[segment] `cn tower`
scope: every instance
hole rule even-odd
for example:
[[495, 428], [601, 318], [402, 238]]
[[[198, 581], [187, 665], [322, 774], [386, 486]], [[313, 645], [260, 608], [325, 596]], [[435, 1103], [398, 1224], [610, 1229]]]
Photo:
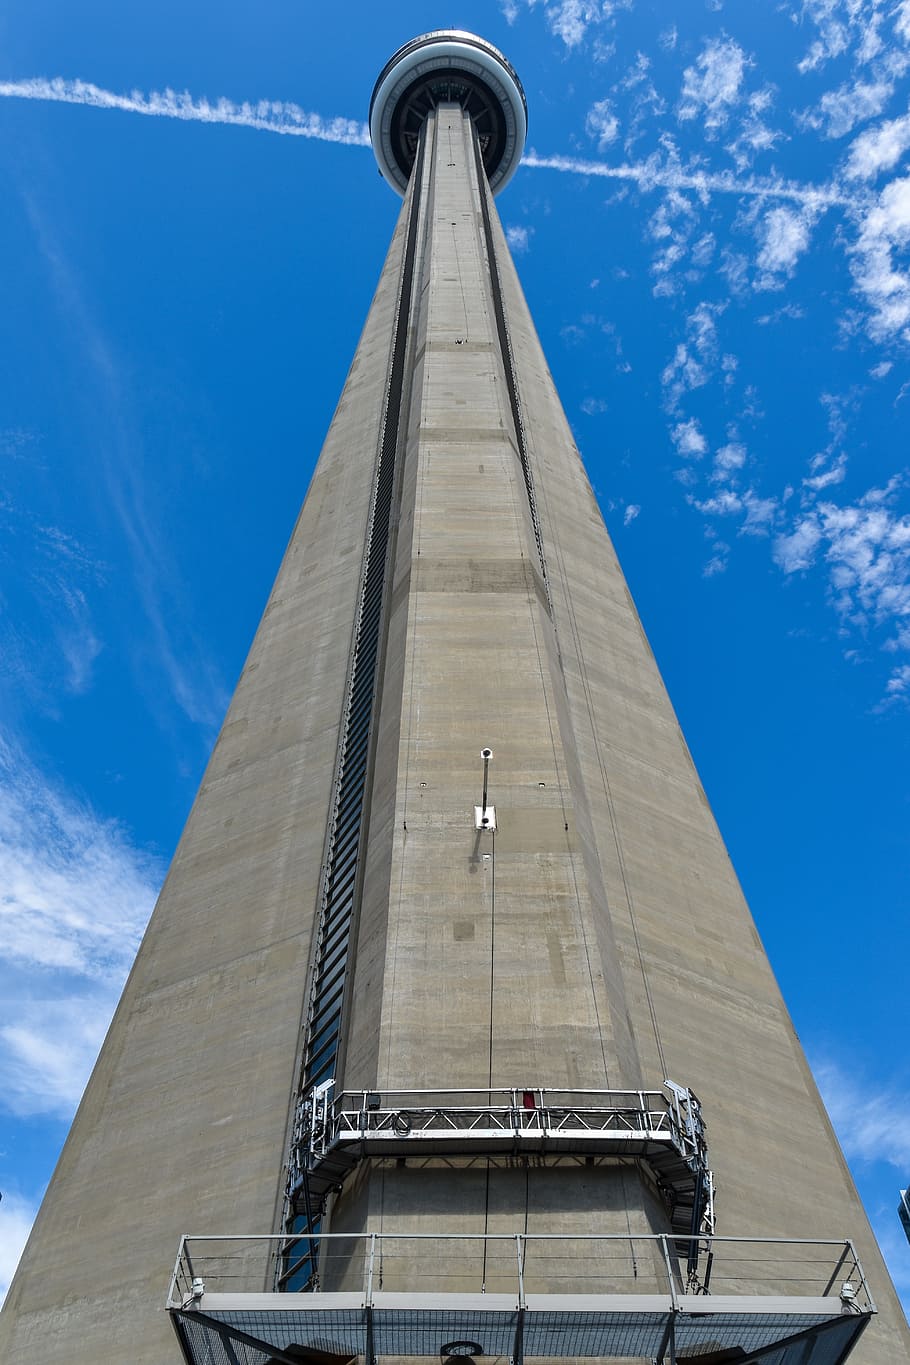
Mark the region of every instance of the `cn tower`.
[[369, 112], [378, 170], [404, 201], [380, 281], [309, 491], [174, 860], [0, 1320], [0, 1357], [49, 1365], [259, 1365], [416, 1359], [751, 1362], [755, 1365], [891, 1365], [910, 1358], [910, 1335], [708, 805], [563, 413], [493, 203], [519, 169], [529, 118], [521, 81], [506, 57], [479, 36], [446, 29], [407, 42], [380, 71]]

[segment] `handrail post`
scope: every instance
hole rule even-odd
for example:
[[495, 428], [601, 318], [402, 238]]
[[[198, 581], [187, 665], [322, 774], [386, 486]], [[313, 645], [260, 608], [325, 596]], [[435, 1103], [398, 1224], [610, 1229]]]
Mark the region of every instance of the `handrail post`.
[[166, 1306], [170, 1306], [172, 1302], [176, 1304], [180, 1302], [179, 1294], [176, 1293], [184, 1252], [185, 1245], [187, 1238], [185, 1234], [181, 1236], [173, 1272], [169, 1286], [168, 1291]]
[[195, 1272], [189, 1248], [190, 1237], [184, 1234], [181, 1240], [181, 1255], [185, 1260], [190, 1281], [195, 1277]]
[[668, 1279], [668, 1284], [671, 1301], [672, 1310], [675, 1315], [679, 1310], [678, 1301], [670, 1257], [667, 1236], [660, 1233], [659, 1238], [664, 1258]]
[[369, 1246], [367, 1268], [367, 1275], [365, 1295], [365, 1308], [372, 1309], [373, 1285], [376, 1233], [371, 1231]]
[[862, 1289], [868, 1302], [870, 1310], [874, 1313], [878, 1311], [875, 1303], [867, 1284], [863, 1268], [858, 1256], [854, 1243], [851, 1239], [847, 1239], [847, 1243], [853, 1256]]

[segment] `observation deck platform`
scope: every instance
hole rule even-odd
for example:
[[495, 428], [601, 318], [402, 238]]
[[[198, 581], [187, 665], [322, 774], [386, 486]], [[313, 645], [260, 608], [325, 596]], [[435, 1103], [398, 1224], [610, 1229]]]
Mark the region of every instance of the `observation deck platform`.
[[[449, 1236], [317, 1234], [306, 1243], [318, 1242], [318, 1258], [352, 1285], [343, 1292], [268, 1293], [289, 1253], [287, 1238], [183, 1238], [166, 1303], [187, 1365], [292, 1365], [307, 1361], [372, 1364], [387, 1357], [503, 1357], [518, 1365], [531, 1358], [649, 1361], [664, 1365], [682, 1361], [750, 1365], [842, 1365], [876, 1310], [852, 1244], [714, 1238], [707, 1253], [714, 1262], [711, 1293], [681, 1293], [671, 1237]], [[456, 1259], [461, 1292], [441, 1293], [433, 1289], [434, 1267]], [[647, 1278], [647, 1292], [637, 1292], [639, 1265], [664, 1266], [665, 1274]], [[566, 1292], [551, 1292], [562, 1281]]]

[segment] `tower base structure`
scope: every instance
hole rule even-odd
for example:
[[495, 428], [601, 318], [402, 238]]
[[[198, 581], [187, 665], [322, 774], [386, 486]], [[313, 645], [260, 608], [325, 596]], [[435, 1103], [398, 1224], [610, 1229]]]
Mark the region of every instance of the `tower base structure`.
[[[250, 1257], [277, 1270], [288, 1253], [281, 1239], [183, 1238], [168, 1298], [168, 1307], [187, 1365], [299, 1365], [300, 1361], [342, 1362], [464, 1357], [508, 1360], [517, 1365], [526, 1359], [632, 1361], [669, 1365], [685, 1360], [710, 1365], [841, 1365], [865, 1330], [874, 1309], [852, 1244], [716, 1238], [702, 1253], [714, 1291], [687, 1293], [679, 1288], [676, 1246], [668, 1237], [455, 1236], [327, 1235], [317, 1237], [319, 1262], [329, 1274], [334, 1261], [357, 1267], [362, 1282], [356, 1290], [294, 1294], [256, 1292]], [[639, 1288], [638, 1267], [659, 1260], [665, 1265], [664, 1285]], [[444, 1292], [432, 1287], [434, 1263], [447, 1266]], [[563, 1292], [551, 1292], [555, 1267], [561, 1267]], [[452, 1292], [451, 1264], [458, 1264], [461, 1289]], [[247, 1261], [249, 1282], [237, 1271]]]

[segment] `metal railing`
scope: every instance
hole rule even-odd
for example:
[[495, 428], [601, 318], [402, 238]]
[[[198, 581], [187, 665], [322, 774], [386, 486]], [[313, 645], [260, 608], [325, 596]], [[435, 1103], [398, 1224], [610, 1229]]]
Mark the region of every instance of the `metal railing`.
[[[326, 1309], [355, 1295], [360, 1307], [373, 1307], [378, 1294], [432, 1295], [441, 1307], [449, 1294], [504, 1294], [518, 1308], [526, 1307], [528, 1296], [544, 1295], [557, 1302], [561, 1296], [665, 1295], [676, 1312], [685, 1296], [677, 1251], [678, 1235], [525, 1234], [475, 1234], [319, 1233], [300, 1241], [300, 1257], [309, 1256], [312, 1242], [317, 1244], [322, 1289], [292, 1297]], [[714, 1237], [707, 1243], [698, 1238], [701, 1274], [702, 1312], [721, 1312], [729, 1297], [830, 1300], [834, 1311], [872, 1313], [876, 1309], [852, 1241]], [[279, 1259], [296, 1254], [287, 1236], [183, 1236], [168, 1291], [167, 1308], [177, 1311], [200, 1306], [206, 1295], [268, 1294]], [[278, 1307], [288, 1295], [270, 1295]]]
[[336, 1091], [328, 1081], [305, 1096], [298, 1112], [295, 1136], [295, 1157], [301, 1169], [311, 1166], [337, 1145], [355, 1142], [367, 1144], [381, 1136], [392, 1138], [456, 1136], [481, 1139], [509, 1135], [574, 1136], [580, 1140], [613, 1133], [643, 1140], [670, 1141], [682, 1156], [705, 1165], [707, 1150], [704, 1125], [698, 1100], [685, 1088], [668, 1082], [665, 1090], [561, 1090], [542, 1087], [456, 1090]]

